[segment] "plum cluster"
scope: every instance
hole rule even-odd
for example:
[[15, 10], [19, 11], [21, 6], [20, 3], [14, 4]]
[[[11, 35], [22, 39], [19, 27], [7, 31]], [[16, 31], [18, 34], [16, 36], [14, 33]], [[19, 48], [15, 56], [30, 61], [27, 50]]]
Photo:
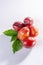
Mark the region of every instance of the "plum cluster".
[[22, 43], [23, 46], [27, 48], [32, 47], [36, 44], [36, 39], [33, 37], [35, 37], [39, 34], [38, 33], [37, 27], [36, 29], [34, 25], [33, 27], [33, 19], [30, 17], [26, 17], [23, 21], [23, 23], [19, 22], [20, 21], [14, 22], [13, 27], [14, 30], [18, 32], [18, 38]]

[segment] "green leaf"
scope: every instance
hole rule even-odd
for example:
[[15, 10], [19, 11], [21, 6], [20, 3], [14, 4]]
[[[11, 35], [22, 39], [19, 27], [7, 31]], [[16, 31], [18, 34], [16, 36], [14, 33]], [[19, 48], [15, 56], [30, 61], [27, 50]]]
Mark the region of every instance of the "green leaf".
[[11, 37], [11, 42], [17, 39], [17, 35], [15, 35]]
[[11, 29], [4, 31], [3, 33], [8, 36], [18, 35], [17, 34], [17, 32]]
[[22, 48], [22, 44], [20, 40], [15, 40], [15, 41], [12, 46], [13, 51], [14, 53]]

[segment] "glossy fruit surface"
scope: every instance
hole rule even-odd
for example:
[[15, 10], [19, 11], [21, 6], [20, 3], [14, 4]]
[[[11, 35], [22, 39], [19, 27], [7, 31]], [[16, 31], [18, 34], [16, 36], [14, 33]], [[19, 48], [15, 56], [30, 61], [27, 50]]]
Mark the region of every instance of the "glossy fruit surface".
[[33, 19], [30, 17], [26, 17], [24, 20], [24, 24], [28, 26], [29, 26], [33, 24]]
[[29, 35], [30, 31], [28, 27], [23, 27], [18, 33], [18, 38], [19, 40], [23, 40], [28, 37], [29, 37]]
[[23, 41], [22, 42], [23, 46], [27, 48], [32, 47], [36, 44], [36, 40], [34, 38], [30, 37], [27, 38]]
[[37, 28], [36, 28], [33, 26], [31, 26], [30, 29], [30, 36], [33, 37], [37, 36], [38, 35], [38, 31]]
[[19, 31], [23, 26], [21, 22], [20, 24], [19, 20], [17, 23], [16, 21], [13, 25], [13, 29], [16, 31]]

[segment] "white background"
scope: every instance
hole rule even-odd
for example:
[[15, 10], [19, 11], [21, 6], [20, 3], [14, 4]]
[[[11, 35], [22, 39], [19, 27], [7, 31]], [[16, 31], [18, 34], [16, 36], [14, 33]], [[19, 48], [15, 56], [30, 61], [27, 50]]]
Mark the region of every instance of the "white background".
[[[0, 0], [0, 35], [1, 35], [3, 31], [9, 28], [11, 28], [12, 25], [14, 21], [18, 20], [23, 21], [24, 18], [28, 16], [32, 17], [33, 19], [34, 17], [34, 22], [37, 27], [39, 30], [39, 37], [38, 35], [39, 39], [39, 42], [37, 48], [36, 47], [34, 48], [33, 49], [31, 53], [29, 54], [31, 55], [28, 55], [27, 59], [26, 59], [21, 63], [19, 64], [22, 65], [43, 65], [43, 0]], [[40, 43], [40, 44], [39, 45], [39, 43]], [[5, 65], [5, 64], [4, 63], [4, 65]]]

